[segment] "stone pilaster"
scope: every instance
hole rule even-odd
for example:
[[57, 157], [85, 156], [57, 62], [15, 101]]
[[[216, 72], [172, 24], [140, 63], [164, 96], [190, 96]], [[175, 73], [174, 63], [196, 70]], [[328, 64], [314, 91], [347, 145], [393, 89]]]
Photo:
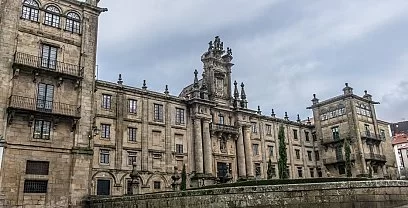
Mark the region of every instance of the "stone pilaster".
[[144, 97], [142, 100], [142, 134], [141, 143], [142, 149], [141, 168], [142, 172], [148, 171], [148, 127], [148, 123], [149, 107], [147, 98]]
[[195, 170], [197, 174], [202, 174], [203, 172], [203, 150], [201, 128], [201, 119], [199, 118], [194, 118], [194, 144], [195, 162], [195, 166], [196, 170]]
[[212, 147], [210, 134], [209, 121], [210, 120], [207, 119], [203, 120], [203, 129], [202, 133], [203, 138], [204, 158], [204, 173], [209, 175], [213, 175], [213, 162]]
[[245, 178], [246, 176], [245, 156], [244, 141], [243, 135], [243, 131], [242, 127], [239, 127], [239, 133], [237, 143], [237, 156], [238, 170], [238, 174], [239, 178]]
[[252, 178], [254, 177], [253, 168], [253, 156], [251, 138], [251, 126], [244, 126], [243, 130], [244, 134], [244, 140], [245, 154], [246, 168], [246, 172], [247, 178]]
[[123, 92], [120, 88], [117, 92], [116, 101], [117, 105], [116, 106], [116, 117], [117, 115], [116, 122], [116, 131], [115, 135], [116, 151], [115, 164], [114, 164], [116, 169], [121, 169], [122, 165], [122, 161], [123, 139], [124, 121], [123, 123], [124, 115], [124, 107], [127, 105], [124, 105], [125, 101]]

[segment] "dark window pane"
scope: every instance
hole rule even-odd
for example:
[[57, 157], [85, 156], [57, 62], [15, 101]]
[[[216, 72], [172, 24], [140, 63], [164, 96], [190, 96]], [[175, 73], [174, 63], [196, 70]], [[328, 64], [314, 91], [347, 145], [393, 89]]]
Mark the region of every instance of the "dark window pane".
[[47, 189], [48, 181], [46, 180], [25, 180], [24, 183], [24, 193], [47, 193]]
[[110, 180], [104, 180], [101, 179], [97, 180], [97, 195], [110, 195]]
[[26, 174], [43, 175], [48, 175], [49, 171], [49, 162], [47, 161], [27, 161], [26, 166]]

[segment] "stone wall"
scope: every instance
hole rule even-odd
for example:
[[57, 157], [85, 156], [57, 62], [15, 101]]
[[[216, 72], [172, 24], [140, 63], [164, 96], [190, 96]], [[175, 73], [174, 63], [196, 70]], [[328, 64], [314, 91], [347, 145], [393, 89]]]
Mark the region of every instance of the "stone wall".
[[255, 208], [278, 207], [287, 207], [308, 208], [312, 207], [321, 208], [332, 207], [330, 208], [350, 207], [361, 208], [365, 207], [369, 208], [382, 207], [380, 208], [396, 207], [404, 205], [408, 205], [408, 181], [385, 180], [377, 181], [339, 182], [312, 184], [300, 184], [238, 187], [196, 190], [181, 192], [167, 192], [161, 193], [130, 196], [114, 197], [91, 197], [88, 202], [88, 208], [160, 208], [165, 207], [174, 208], [178, 207], [193, 208], [215, 207], [224, 208], [251, 207]]

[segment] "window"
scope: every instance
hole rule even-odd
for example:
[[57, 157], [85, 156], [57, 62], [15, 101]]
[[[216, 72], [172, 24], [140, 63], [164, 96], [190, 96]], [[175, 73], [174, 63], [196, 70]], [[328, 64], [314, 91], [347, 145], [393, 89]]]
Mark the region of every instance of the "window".
[[107, 110], [111, 109], [111, 103], [112, 97], [111, 95], [103, 94], [102, 95], [102, 108]]
[[47, 161], [32, 161], [28, 160], [26, 164], [26, 174], [41, 175], [48, 175], [49, 173], [49, 162]]
[[310, 177], [313, 178], [314, 178], [314, 168], [309, 168], [310, 172]]
[[225, 120], [223, 115], [219, 114], [219, 124], [225, 124]]
[[51, 6], [53, 5], [46, 7], [45, 15], [45, 19], [44, 24], [47, 25], [54, 27], [60, 27], [60, 10], [55, 6]]
[[268, 146], [269, 153], [269, 157], [273, 157], [274, 155], [274, 146]]
[[333, 127], [332, 130], [333, 141], [334, 139], [335, 141], [340, 139], [339, 134], [339, 127]]
[[300, 160], [300, 150], [299, 149], [295, 149], [296, 159], [299, 160]]
[[110, 153], [109, 155], [109, 150], [100, 150], [100, 163], [103, 164], [109, 164], [109, 159]]
[[338, 169], [340, 175], [345, 174], [345, 166], [344, 165], [340, 165], [339, 164]]
[[253, 149], [253, 156], [255, 156], [259, 155], [259, 145], [258, 144], [254, 144], [252, 145]]
[[286, 174], [288, 177], [289, 179], [290, 177], [290, 168], [288, 165], [286, 168]]
[[364, 125], [365, 129], [365, 134], [366, 136], [370, 136], [370, 129], [368, 124], [366, 124]]
[[276, 172], [275, 165], [271, 165], [271, 175], [272, 177], [276, 177]]
[[184, 121], [184, 109], [178, 108], [176, 108], [176, 124], [182, 124], [186, 123]]
[[132, 184], [132, 180], [130, 179], [129, 179], [125, 182], [127, 182], [126, 192], [127, 190], [126, 194], [129, 195], [133, 194]]
[[183, 145], [181, 144], [176, 144], [176, 153], [179, 154], [183, 154]]
[[48, 181], [46, 180], [25, 180], [24, 183], [24, 193], [47, 193]]
[[261, 175], [261, 167], [260, 163], [255, 163], [254, 166], [255, 171], [255, 175], [256, 177], [260, 177]]
[[50, 121], [40, 120], [35, 120], [34, 131], [33, 138], [36, 139], [40, 139], [49, 140], [50, 138], [50, 132], [51, 122]]
[[98, 179], [97, 182], [97, 195], [110, 195], [110, 180], [102, 179]]
[[310, 161], [312, 161], [312, 151], [307, 151], [308, 159]]
[[101, 124], [101, 138], [108, 138], [109, 140], [110, 136], [110, 129], [111, 125], [107, 124]]
[[136, 137], [137, 129], [132, 127], [128, 127], [128, 140], [132, 142], [136, 142]]
[[317, 168], [318, 177], [320, 178], [323, 177], [321, 168]]
[[161, 182], [159, 181], [154, 181], [154, 189], [161, 189]]
[[266, 133], [267, 135], [271, 135], [272, 133], [271, 129], [271, 125], [267, 124], [265, 125], [266, 129]]
[[220, 141], [220, 151], [223, 153], [227, 153], [227, 140], [223, 138], [221, 138]]
[[307, 131], [305, 131], [305, 141], [310, 141], [309, 136], [309, 132]]
[[66, 20], [65, 30], [66, 30], [73, 33], [78, 33], [79, 35], [81, 28], [80, 29], [81, 22], [80, 24], [81, 20], [80, 17], [77, 13], [73, 12], [69, 12], [67, 15]]
[[131, 165], [129, 166], [134, 165], [132, 164], [136, 162], [137, 154], [136, 152], [128, 152], [128, 165]]
[[342, 153], [342, 146], [338, 145], [340, 146], [336, 146], [335, 148], [335, 152], [337, 161], [339, 161], [343, 160]]
[[298, 140], [298, 134], [296, 129], [293, 129], [293, 132], [294, 140]]
[[164, 122], [163, 121], [163, 105], [159, 104], [154, 104], [154, 121]]
[[39, 16], [39, 5], [36, 1], [32, 0], [24, 0], [22, 10], [22, 18], [25, 19], [33, 21], [38, 22]]
[[257, 123], [255, 122], [251, 122], [252, 129], [252, 133], [257, 133]]
[[380, 130], [380, 136], [382, 140], [385, 140], [386, 139], [385, 130], [381, 129]]
[[318, 152], [317, 150], [313, 153], [315, 153], [315, 160], [318, 161], [320, 160], [319, 150]]
[[128, 107], [129, 113], [136, 114], [137, 112], [137, 101], [132, 99], [129, 99], [128, 102]]
[[303, 177], [303, 172], [302, 167], [297, 167], [298, 177], [301, 178]]
[[37, 99], [36, 104], [37, 110], [42, 111], [48, 112], [52, 112], [53, 106], [53, 98], [54, 86], [52, 85], [40, 83], [38, 84]]
[[312, 135], [313, 141], [317, 141], [317, 139], [316, 132], [313, 132]]

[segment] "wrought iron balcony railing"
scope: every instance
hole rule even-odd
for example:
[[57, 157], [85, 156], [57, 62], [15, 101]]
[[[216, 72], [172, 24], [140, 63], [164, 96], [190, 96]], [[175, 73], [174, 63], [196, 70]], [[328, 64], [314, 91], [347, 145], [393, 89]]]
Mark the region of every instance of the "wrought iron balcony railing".
[[365, 155], [365, 159], [368, 160], [372, 160], [381, 161], [385, 162], [386, 161], [386, 157], [385, 155], [370, 153], [366, 153]]
[[9, 100], [9, 107], [15, 109], [37, 112], [52, 114], [67, 116], [72, 117], [80, 117], [79, 107], [75, 105], [72, 105], [58, 102], [42, 100], [38, 99], [25, 97], [21, 96], [12, 95]]
[[227, 125], [223, 124], [216, 124], [212, 123], [210, 127], [212, 131], [217, 132], [221, 132], [234, 133], [238, 133], [238, 129], [234, 126]]
[[[327, 165], [332, 164], [341, 163], [345, 163], [346, 159], [347, 158], [343, 155], [342, 155], [338, 157], [332, 157], [324, 158], [323, 160], [323, 164]], [[354, 154], [350, 154], [350, 161], [355, 161], [355, 156]]]
[[375, 135], [375, 133], [368, 131], [362, 131], [361, 134], [361, 138], [363, 139], [367, 139], [376, 141], [380, 142], [382, 141], [382, 137], [381, 139], [380, 137]]
[[14, 58], [14, 64], [31, 67], [48, 71], [56, 72], [61, 74], [73, 76], [78, 77], [83, 77], [83, 68], [77, 65], [70, 64], [50, 59], [51, 58], [45, 58], [31, 55], [19, 52], [16, 52]]
[[323, 137], [325, 138], [321, 140], [321, 144], [323, 145], [327, 145], [339, 143], [343, 143], [344, 142], [344, 138], [338, 136], [336, 137], [331, 136], [329, 137]]

